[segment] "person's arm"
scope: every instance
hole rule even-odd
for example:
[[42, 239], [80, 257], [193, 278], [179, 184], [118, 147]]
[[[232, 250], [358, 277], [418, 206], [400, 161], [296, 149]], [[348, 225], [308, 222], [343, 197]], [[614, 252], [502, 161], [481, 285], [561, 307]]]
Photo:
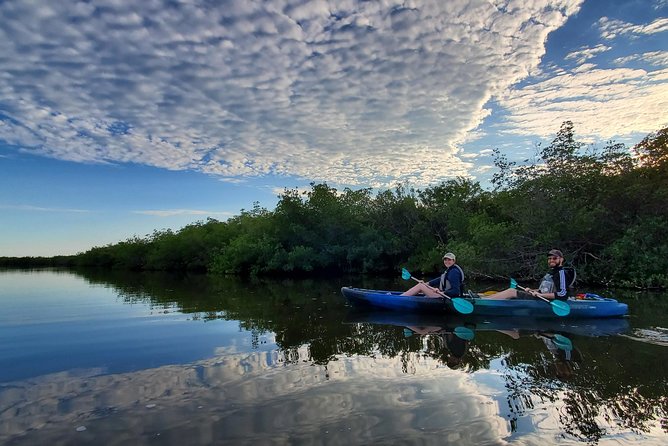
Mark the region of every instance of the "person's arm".
[[440, 284], [440, 277], [437, 277], [427, 282], [427, 285], [432, 286], [430, 287], [439, 289], [438, 288]]
[[566, 272], [562, 267], [554, 277], [555, 286], [554, 299], [566, 299], [567, 295], [567, 285]]

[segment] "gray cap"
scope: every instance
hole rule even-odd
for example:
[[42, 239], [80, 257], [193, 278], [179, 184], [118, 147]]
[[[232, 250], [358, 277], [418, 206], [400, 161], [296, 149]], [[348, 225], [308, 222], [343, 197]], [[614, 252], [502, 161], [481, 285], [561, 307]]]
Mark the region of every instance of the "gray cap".
[[456, 260], [456, 257], [454, 253], [448, 252], [443, 255], [443, 259], [449, 258], [448, 259]]
[[553, 249], [548, 252], [548, 256], [555, 256], [563, 258], [564, 257], [562, 252], [560, 250], [556, 249]]

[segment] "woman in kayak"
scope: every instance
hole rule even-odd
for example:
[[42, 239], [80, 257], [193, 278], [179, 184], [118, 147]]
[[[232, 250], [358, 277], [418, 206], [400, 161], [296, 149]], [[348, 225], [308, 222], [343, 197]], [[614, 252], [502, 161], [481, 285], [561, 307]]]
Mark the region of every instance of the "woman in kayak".
[[419, 294], [423, 294], [428, 297], [443, 297], [443, 294], [452, 297], [459, 297], [462, 293], [464, 277], [464, 272], [456, 263], [456, 257], [453, 253], [449, 252], [443, 255], [443, 261], [446, 268], [441, 276], [433, 279], [426, 283], [421, 281], [401, 295], [407, 296], [414, 296]]
[[470, 297], [481, 297], [487, 299], [511, 299], [515, 298], [524, 299], [531, 299], [538, 295], [550, 299], [566, 300], [572, 293], [572, 286], [575, 280], [575, 271], [571, 268], [563, 268], [564, 258], [562, 252], [557, 249], [553, 249], [548, 252], [547, 260], [550, 271], [543, 278], [538, 289], [526, 289], [526, 291], [510, 288], [500, 292], [487, 296], [481, 296], [469, 291]]

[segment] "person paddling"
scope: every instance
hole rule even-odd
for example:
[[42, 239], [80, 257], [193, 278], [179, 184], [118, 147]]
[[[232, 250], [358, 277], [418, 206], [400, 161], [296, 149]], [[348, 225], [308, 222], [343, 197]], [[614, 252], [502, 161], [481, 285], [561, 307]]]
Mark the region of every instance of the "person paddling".
[[525, 289], [526, 291], [510, 288], [488, 296], [482, 296], [469, 291], [469, 296], [474, 298], [479, 297], [487, 299], [511, 299], [515, 298], [524, 299], [530, 299], [539, 296], [552, 300], [554, 299], [565, 300], [574, 293], [572, 287], [575, 281], [575, 271], [571, 268], [563, 268], [564, 259], [563, 254], [559, 249], [553, 249], [548, 252], [547, 261], [550, 268], [549, 272], [543, 277], [538, 289]]
[[456, 264], [456, 256], [451, 251], [443, 255], [443, 261], [446, 269], [441, 276], [433, 279], [426, 283], [421, 281], [411, 288], [403, 293], [404, 296], [414, 296], [419, 294], [423, 294], [428, 297], [442, 297], [441, 292], [450, 297], [457, 297], [461, 295], [463, 287], [464, 277], [464, 273], [461, 267]]

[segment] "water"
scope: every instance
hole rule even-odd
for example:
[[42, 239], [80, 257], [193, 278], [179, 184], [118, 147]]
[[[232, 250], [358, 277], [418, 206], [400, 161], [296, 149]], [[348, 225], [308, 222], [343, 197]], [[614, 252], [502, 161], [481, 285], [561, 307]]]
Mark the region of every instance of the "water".
[[0, 271], [0, 445], [285, 444], [469, 444], [473, 445], [622, 444], [660, 445], [668, 442], [668, 389], [665, 363], [668, 358], [668, 295], [617, 294], [632, 308], [630, 318], [608, 321], [521, 323], [499, 320], [460, 320], [363, 311], [349, 306], [339, 293], [342, 285], [403, 289], [406, 283], [367, 279], [254, 282], [197, 276], [96, 272]]

